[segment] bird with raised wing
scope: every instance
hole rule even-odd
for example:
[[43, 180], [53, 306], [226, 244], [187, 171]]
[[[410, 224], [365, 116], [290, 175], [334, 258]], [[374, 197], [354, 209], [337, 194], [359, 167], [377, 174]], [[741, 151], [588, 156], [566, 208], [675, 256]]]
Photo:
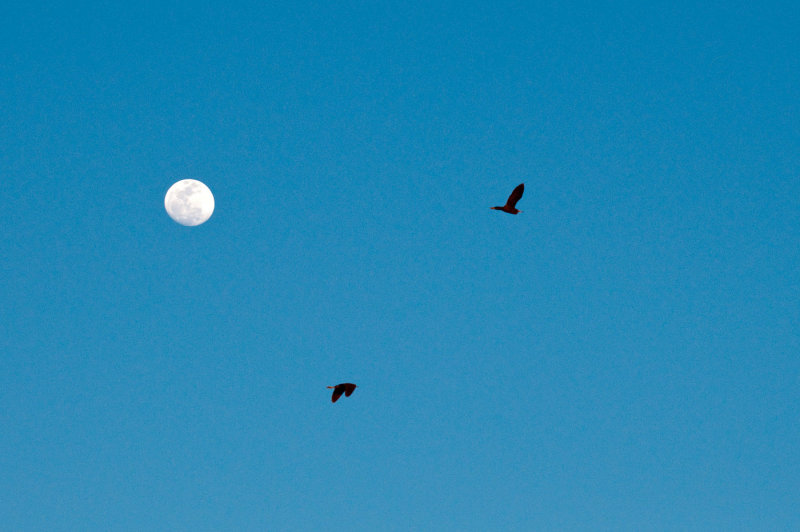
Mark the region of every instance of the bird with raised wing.
[[343, 393], [347, 398], [352, 394], [356, 387], [356, 385], [352, 383], [342, 383], [335, 386], [327, 386], [328, 389], [334, 389], [331, 400], [334, 403], [340, 398]]
[[504, 206], [500, 206], [490, 207], [494, 210], [499, 210], [507, 213], [515, 215], [522, 211], [516, 209], [516, 205], [522, 196], [524, 191], [524, 183], [517, 186], [512, 192]]

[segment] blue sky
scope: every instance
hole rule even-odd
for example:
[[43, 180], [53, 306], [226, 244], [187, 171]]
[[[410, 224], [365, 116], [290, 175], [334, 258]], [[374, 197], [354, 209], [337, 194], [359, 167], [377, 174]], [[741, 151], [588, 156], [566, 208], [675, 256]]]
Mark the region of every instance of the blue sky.
[[[795, 529], [799, 527], [800, 277], [800, 14], [790, 2], [660, 3], [339, 2], [4, 5], [0, 10], [0, 169], [3, 237], [0, 241], [0, 516], [9, 530], [317, 530], [340, 526], [358, 530]], [[182, 227], [166, 216], [162, 198], [173, 181], [201, 179], [215, 193], [216, 213], [201, 227]], [[527, 185], [518, 217], [491, 211], [521, 181]], [[328, 384], [357, 382], [356, 394], [331, 405]]]

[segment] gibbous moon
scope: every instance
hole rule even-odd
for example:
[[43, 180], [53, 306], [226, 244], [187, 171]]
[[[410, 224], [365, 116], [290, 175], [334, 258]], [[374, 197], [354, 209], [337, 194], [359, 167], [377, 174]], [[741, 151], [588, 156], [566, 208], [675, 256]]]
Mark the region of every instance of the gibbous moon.
[[208, 220], [213, 213], [215, 205], [214, 198], [209, 188], [202, 182], [191, 179], [184, 179], [173, 184], [167, 192], [164, 201], [166, 211], [175, 222], [185, 226], [197, 226]]

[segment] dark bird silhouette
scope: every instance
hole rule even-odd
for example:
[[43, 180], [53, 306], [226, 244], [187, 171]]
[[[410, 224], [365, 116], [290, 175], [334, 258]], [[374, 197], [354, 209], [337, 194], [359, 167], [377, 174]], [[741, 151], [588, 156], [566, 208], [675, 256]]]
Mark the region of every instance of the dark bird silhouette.
[[335, 386], [327, 386], [328, 389], [334, 389], [332, 396], [331, 401], [335, 403], [340, 397], [344, 393], [345, 396], [348, 397], [352, 394], [356, 387], [356, 385], [351, 383], [342, 383]]
[[500, 206], [490, 207], [494, 210], [499, 210], [507, 213], [515, 215], [522, 211], [515, 208], [516, 204], [522, 196], [524, 191], [524, 183], [517, 186], [512, 192], [504, 206]]

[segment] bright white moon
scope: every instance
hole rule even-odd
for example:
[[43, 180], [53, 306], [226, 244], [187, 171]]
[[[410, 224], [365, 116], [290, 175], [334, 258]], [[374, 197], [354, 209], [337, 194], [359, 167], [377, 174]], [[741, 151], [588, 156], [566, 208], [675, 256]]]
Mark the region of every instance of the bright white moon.
[[215, 205], [214, 198], [209, 188], [202, 182], [190, 179], [186, 179], [174, 183], [169, 189], [165, 197], [165, 208], [170, 217], [176, 222], [185, 226], [197, 226], [208, 220], [213, 213]]

